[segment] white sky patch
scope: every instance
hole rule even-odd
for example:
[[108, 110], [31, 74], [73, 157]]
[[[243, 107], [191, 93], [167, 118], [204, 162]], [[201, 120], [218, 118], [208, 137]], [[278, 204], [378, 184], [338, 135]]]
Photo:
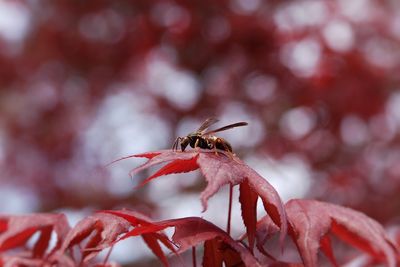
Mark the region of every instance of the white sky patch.
[[263, 139], [266, 132], [263, 121], [255, 115], [251, 114], [243, 104], [238, 102], [230, 102], [224, 107], [222, 111], [218, 117], [220, 120], [214, 128], [217, 128], [233, 123], [244, 121], [249, 123], [249, 125], [235, 128], [222, 132], [217, 135], [227, 139], [229, 143], [233, 146], [233, 149], [243, 147], [251, 147], [259, 143]]
[[285, 202], [294, 198], [302, 198], [307, 194], [311, 186], [312, 181], [310, 168], [305, 161], [295, 154], [289, 154], [278, 161], [269, 158], [265, 158], [254, 156], [246, 158], [245, 162], [269, 182], [277, 191], [281, 198]]
[[244, 85], [246, 92], [250, 99], [254, 101], [260, 102], [264, 103], [273, 99], [275, 92], [277, 88], [277, 80], [272, 76], [255, 73], [253, 73], [246, 77], [244, 81]]
[[352, 28], [350, 24], [343, 20], [333, 20], [328, 23], [323, 30], [323, 36], [329, 47], [336, 51], [343, 52], [350, 50], [354, 44], [354, 34]]
[[387, 68], [391, 68], [396, 66], [400, 57], [400, 53], [398, 51], [397, 45], [389, 40], [387, 40], [380, 38], [371, 38], [363, 43], [362, 50], [366, 59], [371, 63], [379, 67]]
[[245, 14], [247, 15], [256, 12], [261, 7], [262, 1], [260, 0], [231, 0], [231, 7], [233, 11], [239, 14]]
[[324, 23], [328, 17], [328, 11], [326, 5], [323, 1], [297, 1], [285, 4], [275, 13], [274, 18], [276, 24], [281, 31], [289, 31], [303, 28], [309, 26], [316, 26], [320, 25]]
[[196, 131], [200, 126], [207, 118], [205, 118], [202, 120], [195, 119], [191, 117], [187, 117], [180, 120], [177, 126], [177, 132], [179, 136], [185, 136], [192, 132]]
[[397, 91], [391, 94], [387, 101], [385, 109], [386, 109], [386, 113], [391, 122], [396, 126], [398, 132], [400, 129], [400, 90], [397, 90]]
[[204, 179], [200, 178], [199, 171], [193, 171], [188, 173], [173, 174], [162, 176], [146, 185], [148, 189], [147, 194], [148, 198], [158, 203], [162, 199], [170, 197], [176, 195], [180, 195], [181, 188], [190, 186], [195, 184], [197, 179]]
[[23, 40], [27, 34], [29, 29], [30, 17], [30, 13], [28, 9], [23, 5], [17, 2], [9, 1], [0, 1], [0, 35], [7, 40], [11, 42], [18, 42]]
[[[213, 197], [209, 199], [208, 204], [208, 210], [203, 214], [203, 218], [212, 222], [216, 225], [222, 229], [226, 230], [227, 223], [229, 200], [229, 185], [224, 185]], [[235, 186], [233, 189], [232, 205], [231, 222], [231, 232], [232, 236], [238, 236], [244, 233], [245, 229], [244, 225], [242, 221], [241, 213], [241, 209], [239, 200], [239, 186]]]
[[0, 189], [0, 213], [20, 214], [31, 213], [36, 211], [39, 205], [38, 199], [36, 197], [32, 192], [11, 186], [3, 185]]
[[160, 220], [167, 219], [187, 217], [194, 216], [201, 216], [202, 207], [200, 199], [198, 193], [189, 194], [187, 193], [185, 194], [181, 193], [174, 196], [162, 199], [158, 198], [157, 202], [158, 201], [160, 209]]
[[308, 77], [312, 76], [315, 72], [317, 68], [321, 55], [321, 48], [319, 43], [315, 40], [311, 38], [308, 38], [298, 42], [294, 42], [286, 44], [281, 50], [281, 59], [284, 64], [291, 69], [291, 70], [295, 75], [303, 77]]
[[400, 16], [392, 16], [391, 21], [392, 19], [390, 27], [391, 31], [393, 34], [394, 35], [399, 39], [400, 39]]
[[285, 136], [291, 139], [300, 139], [306, 135], [315, 127], [316, 119], [314, 112], [310, 108], [304, 107], [298, 107], [289, 110], [285, 113], [283, 115], [280, 121], [280, 126], [281, 130]]
[[[208, 201], [208, 208], [206, 212], [202, 213], [202, 207], [199, 193], [189, 194], [180, 194], [173, 197], [167, 198], [160, 201], [161, 219], [181, 218], [186, 217], [196, 216], [210, 221], [221, 228], [226, 229], [228, 213], [229, 197], [229, 186], [225, 185], [213, 196]], [[238, 200], [239, 195], [238, 186], [235, 186], [233, 190], [232, 215], [232, 219], [231, 224], [233, 236], [238, 235], [244, 232], [244, 227], [242, 222], [240, 204]]]
[[3, 129], [5, 129], [5, 127], [3, 127], [1, 121], [0, 122], [0, 168], [3, 163], [5, 157], [6, 151], [6, 149], [7, 137], [5, 132], [3, 132]]
[[72, 227], [76, 226], [78, 222], [82, 220], [93, 213], [93, 211], [89, 209], [77, 209], [61, 208], [63, 209], [59, 209], [55, 212], [59, 213], [63, 213], [67, 217], [69, 225]]
[[[145, 243], [141, 237], [132, 237], [121, 241], [116, 244], [110, 256], [110, 260], [117, 262], [120, 264], [129, 263], [135, 261], [141, 260], [144, 258], [154, 258], [156, 257]], [[100, 257], [105, 255], [108, 251], [104, 250], [102, 254], [99, 255]]]
[[368, 126], [365, 121], [364, 121], [360, 118], [354, 115], [349, 115], [351, 116], [346, 116], [342, 121], [340, 130], [342, 141], [349, 145], [360, 145], [366, 142], [369, 138], [369, 133]]
[[[136, 92], [128, 91], [123, 91], [106, 97], [100, 108], [97, 116], [83, 137], [83, 147], [88, 159], [92, 159], [95, 161], [101, 161], [104, 165], [118, 158], [129, 155], [142, 152], [163, 149], [171, 147], [173, 141], [169, 133], [169, 127], [160, 117], [150, 112], [153, 104], [152, 100]], [[125, 160], [109, 167], [111, 174], [109, 189], [112, 193], [119, 194], [130, 194], [134, 185], [127, 175], [132, 165], [132, 160]], [[122, 166], [126, 168], [119, 168]]]
[[352, 1], [344, 0], [338, 0], [339, 5], [341, 13], [348, 17], [350, 20], [357, 21], [359, 22], [364, 21], [371, 17], [373, 10], [377, 7], [369, 0], [350, 0]]
[[345, 264], [341, 266], [344, 267], [355, 267], [364, 266], [368, 265], [371, 260], [369, 256], [364, 254], [362, 254], [352, 259], [348, 262]]
[[200, 91], [200, 83], [193, 73], [179, 69], [157, 55], [157, 53], [153, 53], [149, 58], [146, 73], [146, 81], [151, 91], [165, 98], [171, 103], [175, 105], [179, 108], [185, 110], [189, 109], [199, 101]]

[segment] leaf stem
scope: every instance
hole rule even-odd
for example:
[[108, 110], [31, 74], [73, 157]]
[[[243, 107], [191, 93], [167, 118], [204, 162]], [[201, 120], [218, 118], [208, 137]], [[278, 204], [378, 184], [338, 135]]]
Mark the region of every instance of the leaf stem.
[[196, 248], [194, 245], [192, 248], [192, 255], [193, 267], [196, 267]]
[[230, 183], [229, 196], [229, 200], [228, 215], [227, 224], [227, 228], [226, 233], [227, 231], [228, 235], [230, 235], [231, 229], [231, 219], [232, 203], [233, 187], [232, 183], [231, 185]]
[[103, 264], [106, 265], [108, 261], [112, 251], [114, 247], [114, 245], [112, 245], [108, 251], [104, 260]]

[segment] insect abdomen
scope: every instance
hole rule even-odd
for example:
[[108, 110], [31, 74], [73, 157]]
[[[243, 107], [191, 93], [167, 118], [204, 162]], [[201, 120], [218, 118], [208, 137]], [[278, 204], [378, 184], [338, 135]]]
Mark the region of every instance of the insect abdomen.
[[215, 143], [215, 147], [220, 150], [231, 152], [232, 152], [232, 146], [225, 140], [221, 138], [217, 138]]

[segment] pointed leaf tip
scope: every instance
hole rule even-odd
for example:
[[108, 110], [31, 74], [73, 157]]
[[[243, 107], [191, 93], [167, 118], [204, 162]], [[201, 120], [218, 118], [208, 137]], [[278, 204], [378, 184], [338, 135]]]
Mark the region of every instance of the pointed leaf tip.
[[257, 204], [258, 196], [250, 187], [246, 178], [240, 185], [239, 190], [240, 191], [239, 200], [241, 204], [241, 213], [243, 221], [245, 226], [249, 244], [249, 249], [253, 252], [255, 241], [256, 230], [257, 218]]
[[185, 173], [193, 171], [198, 169], [199, 167], [197, 163], [197, 156], [198, 158], [197, 154], [195, 157], [188, 159], [178, 159], [171, 162], [164, 166], [154, 174], [143, 181], [141, 183], [138, 187], [141, 187], [149, 182], [154, 179], [164, 175], [180, 173]]
[[156, 151], [158, 152], [150, 152], [138, 154], [136, 154], [128, 157], [140, 157], [150, 159], [154, 158], [154, 157], [159, 155], [163, 152]]
[[[169, 150], [165, 150], [163, 151], [159, 151], [150, 153], [151, 157], [148, 161], [141, 165], [131, 170], [129, 174], [132, 177], [138, 173], [146, 169], [159, 164], [178, 160], [189, 160], [195, 157], [199, 153], [193, 152], [182, 152]], [[184, 168], [186, 167], [181, 165], [178, 165], [176, 169], [180, 166], [180, 167]], [[144, 154], [139, 154], [142, 155], [147, 155], [146, 153]]]

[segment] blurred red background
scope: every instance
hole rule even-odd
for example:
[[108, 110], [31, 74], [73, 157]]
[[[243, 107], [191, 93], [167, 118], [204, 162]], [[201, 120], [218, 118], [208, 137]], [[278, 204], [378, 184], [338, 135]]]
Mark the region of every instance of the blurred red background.
[[[236, 152], [275, 186], [285, 201], [294, 197], [318, 199], [352, 207], [364, 212], [385, 225], [395, 221], [400, 209], [400, 75], [400, 2], [388, 0], [284, 1], [239, 0], [223, 1], [156, 1], [146, 0], [124, 1], [0, 1], [0, 212], [10, 213], [63, 211], [73, 220], [92, 210], [129, 207], [157, 216], [171, 217], [186, 214], [191, 208], [187, 201], [177, 206], [180, 194], [198, 202], [196, 193], [204, 186], [193, 174], [156, 182], [146, 189], [133, 191], [136, 182], [129, 179], [127, 171], [138, 163], [129, 161], [104, 168], [113, 159], [133, 153], [170, 148], [176, 136], [195, 130], [204, 119], [210, 116], [219, 116], [221, 125], [243, 120], [249, 122], [250, 126], [220, 134], [232, 143]], [[165, 211], [164, 203], [175, 203], [174, 210]]]

